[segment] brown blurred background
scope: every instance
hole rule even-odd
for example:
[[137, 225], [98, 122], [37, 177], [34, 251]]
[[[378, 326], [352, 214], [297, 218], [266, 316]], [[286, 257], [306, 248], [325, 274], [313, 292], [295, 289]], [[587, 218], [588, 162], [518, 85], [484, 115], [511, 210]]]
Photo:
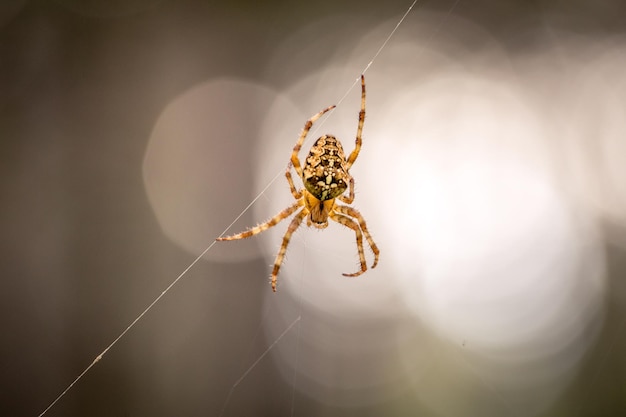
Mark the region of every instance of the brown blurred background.
[[[221, 244], [210, 251], [46, 416], [217, 416], [285, 416], [626, 416], [626, 3], [619, 1], [581, 1], [461, 0], [450, 15], [454, 0], [420, 1], [367, 73], [369, 93], [363, 155], [355, 167], [357, 201], [381, 247], [381, 267], [355, 280], [341, 281], [340, 273], [357, 263], [352, 234], [302, 230], [293, 241], [277, 294], [271, 294], [266, 278], [285, 225], [256, 241]], [[36, 416], [209, 245], [268, 183], [273, 185], [229, 232], [236, 232], [271, 215], [291, 201], [282, 173], [302, 123], [313, 113], [349, 94], [332, 119], [350, 148], [358, 110], [358, 92], [352, 84], [406, 10], [411, 1], [291, 1], [11, 0], [0, 3], [0, 318], [0, 416]], [[229, 394], [234, 384], [290, 324], [292, 328]], [[394, 171], [397, 166], [427, 166], [427, 171]], [[455, 201], [454, 215], [440, 214]], [[470, 187], [496, 191], [486, 196]], [[483, 246], [475, 236], [492, 236]], [[508, 179], [492, 187], [490, 178]], [[508, 229], [519, 220], [524, 230]]]

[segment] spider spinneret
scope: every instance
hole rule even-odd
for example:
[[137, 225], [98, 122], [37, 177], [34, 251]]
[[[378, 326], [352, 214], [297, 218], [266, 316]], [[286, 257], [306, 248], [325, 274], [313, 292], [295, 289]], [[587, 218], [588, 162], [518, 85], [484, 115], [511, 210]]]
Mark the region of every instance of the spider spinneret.
[[[218, 241], [236, 240], [253, 236], [270, 228], [300, 209], [289, 225], [275, 261], [270, 280], [273, 291], [276, 291], [278, 273], [291, 237], [306, 216], [307, 225], [322, 229], [328, 227], [328, 218], [353, 230], [355, 234], [361, 269], [354, 273], [344, 273], [343, 276], [356, 277], [367, 270], [363, 246], [363, 234], [374, 254], [373, 269], [378, 264], [379, 251], [368, 230], [364, 219], [358, 211], [351, 206], [336, 204], [336, 198], [346, 204], [351, 204], [354, 199], [354, 180], [348, 172], [360, 152], [362, 140], [362, 132], [365, 116], [365, 103], [366, 93], [364, 76], [361, 74], [361, 106], [354, 149], [349, 157], [345, 156], [341, 142], [332, 135], [324, 135], [317, 139], [310, 151], [302, 168], [298, 155], [304, 141], [314, 122], [327, 112], [335, 107], [334, 105], [324, 109], [306, 121], [304, 128], [294, 148], [285, 174], [292, 194], [296, 202], [273, 217], [268, 221], [239, 234], [217, 238]], [[304, 185], [304, 189], [297, 190], [291, 175], [292, 166], [299, 175]], [[343, 194], [348, 190], [348, 195]]]

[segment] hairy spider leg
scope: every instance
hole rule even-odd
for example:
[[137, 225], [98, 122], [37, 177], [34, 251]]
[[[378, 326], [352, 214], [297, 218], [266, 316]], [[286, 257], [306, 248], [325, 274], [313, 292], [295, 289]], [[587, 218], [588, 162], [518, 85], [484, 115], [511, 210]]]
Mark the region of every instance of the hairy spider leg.
[[293, 196], [296, 200], [302, 198], [303, 194], [302, 195], [302, 190], [297, 190], [297, 189], [293, 181], [293, 179], [290, 170], [291, 172], [292, 165], [291, 160], [288, 164], [285, 174], [289, 184], [290, 190]]
[[361, 230], [356, 222], [348, 217], [338, 213], [332, 212], [329, 216], [332, 220], [345, 226], [351, 229], [355, 232], [356, 236], [356, 240], [361, 269], [354, 273], [344, 273], [341, 275], [348, 277], [355, 277], [360, 275], [366, 271], [367, 269], [366, 261], [364, 253], [363, 244], [363, 239]]
[[270, 279], [271, 285], [273, 292], [277, 292], [277, 278], [281, 264], [282, 264], [288, 245], [292, 235], [298, 229], [304, 218], [309, 212], [305, 207], [293, 218], [288, 228], [283, 237], [283, 241], [281, 245], [280, 249], [276, 257], [272, 272]]
[[[379, 257], [380, 252], [371, 235], [368, 230], [365, 220], [359, 211], [351, 207], [340, 205], [335, 205], [334, 211], [351, 217], [357, 220], [361, 230], [365, 236], [368, 243], [371, 249], [374, 254], [374, 262], [371, 267], [372, 269], [376, 267], [378, 263]], [[360, 244], [357, 233], [357, 246], [360, 246], [360, 252], [363, 251], [362, 240]]]
[[351, 204], [353, 201], [355, 196], [354, 189], [354, 181], [353, 177], [350, 177], [349, 184], [349, 194], [348, 196], [342, 195], [338, 197], [339, 200], [347, 204]]
[[226, 241], [242, 239], [250, 237], [260, 233], [268, 229], [288, 217], [293, 213], [300, 207], [304, 205], [303, 201], [299, 200], [270, 219], [266, 222], [258, 225], [243, 232], [233, 235], [224, 237], [220, 237], [215, 240], [220, 241]]
[[306, 137], [314, 122], [318, 120], [323, 114], [335, 108], [337, 106], [333, 105], [322, 110], [318, 113], [306, 121], [302, 132], [296, 144], [293, 149], [291, 157], [291, 162], [296, 171], [298, 175], [302, 178], [303, 174], [302, 168], [298, 156], [298, 154], [303, 144]]
[[350, 155], [347, 160], [347, 168], [348, 171], [357, 158], [362, 144], [362, 133], [365, 117], [366, 93], [365, 83], [364, 79], [364, 75], [361, 75], [361, 88], [362, 92], [361, 97], [361, 108], [359, 114], [359, 120], [355, 142], [355, 148]]

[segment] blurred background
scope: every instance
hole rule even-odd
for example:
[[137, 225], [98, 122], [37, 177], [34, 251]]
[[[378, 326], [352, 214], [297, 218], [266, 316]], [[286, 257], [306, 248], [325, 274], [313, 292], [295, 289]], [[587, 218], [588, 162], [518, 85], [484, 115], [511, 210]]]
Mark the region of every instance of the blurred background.
[[[367, 111], [361, 155], [352, 169], [357, 193], [353, 206], [361, 211], [381, 251], [379, 267], [353, 279], [340, 276], [359, 267], [353, 232], [333, 223], [324, 232], [303, 227], [293, 237], [274, 295], [267, 278], [288, 221], [250, 240], [219, 243], [45, 415], [50, 416], [540, 416], [625, 416], [626, 412], [626, 5], [622, 1], [499, 0], [430, 0], [418, 3], [367, 71]], [[255, 204], [227, 231], [234, 234], [273, 215], [292, 201], [283, 172], [305, 119], [331, 103], [339, 106], [313, 127], [300, 158], [320, 134], [333, 133], [352, 151], [360, 101], [357, 79], [412, 2], [408, 1], [296, 1], [11, 0], [0, 3], [0, 268], [2, 283], [0, 294], [0, 416], [37, 416], [261, 193]]]

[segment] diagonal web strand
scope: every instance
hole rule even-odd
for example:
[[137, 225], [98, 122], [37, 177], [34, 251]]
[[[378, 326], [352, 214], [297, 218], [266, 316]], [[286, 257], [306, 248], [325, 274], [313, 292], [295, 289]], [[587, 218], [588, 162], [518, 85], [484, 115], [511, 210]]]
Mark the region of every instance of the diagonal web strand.
[[271, 345], [267, 347], [265, 351], [259, 356], [232, 386], [228, 394], [221, 411], [218, 417], [221, 417], [225, 411], [231, 397], [236, 388], [245, 378], [256, 366], [285, 335], [301, 320], [301, 316], [298, 316], [274, 341]]

